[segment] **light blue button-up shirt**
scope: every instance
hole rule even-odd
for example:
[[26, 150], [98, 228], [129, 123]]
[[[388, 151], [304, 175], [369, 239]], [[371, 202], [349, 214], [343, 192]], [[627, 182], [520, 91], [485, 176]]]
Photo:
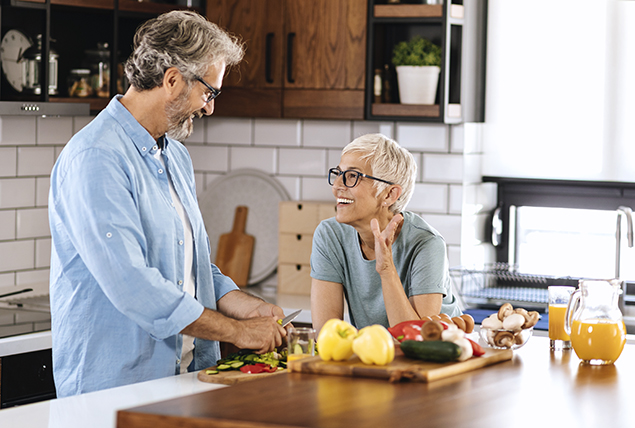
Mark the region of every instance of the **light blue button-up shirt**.
[[[182, 338], [179, 332], [202, 314], [204, 307], [216, 310], [216, 301], [228, 292], [239, 288], [210, 262], [210, 244], [197, 201], [191, 158], [182, 143], [166, 138], [162, 154], [165, 166], [152, 156], [157, 150], [157, 143], [118, 100], [118, 95], [94, 120], [72, 138], [61, 153], [52, 172], [49, 200], [49, 217], [52, 239], [50, 288], [54, 376], [58, 398], [173, 375], [179, 372]], [[186, 273], [184, 264], [183, 225], [171, 199], [168, 181], [170, 177], [191, 223], [194, 245], [195, 298], [182, 290]], [[220, 356], [218, 342], [197, 340], [192, 369], [197, 370], [213, 365]]]

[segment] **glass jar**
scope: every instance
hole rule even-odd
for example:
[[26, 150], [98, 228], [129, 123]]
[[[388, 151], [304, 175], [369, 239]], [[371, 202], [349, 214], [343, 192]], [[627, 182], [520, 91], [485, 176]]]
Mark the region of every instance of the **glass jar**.
[[97, 43], [97, 49], [87, 50], [85, 51], [87, 68], [91, 70], [90, 82], [95, 96], [102, 98], [108, 98], [110, 95], [110, 52], [108, 42]]
[[94, 92], [92, 87], [90, 83], [91, 70], [87, 69], [71, 69], [67, 81], [68, 92], [70, 97], [79, 97], [83, 98], [92, 96]]

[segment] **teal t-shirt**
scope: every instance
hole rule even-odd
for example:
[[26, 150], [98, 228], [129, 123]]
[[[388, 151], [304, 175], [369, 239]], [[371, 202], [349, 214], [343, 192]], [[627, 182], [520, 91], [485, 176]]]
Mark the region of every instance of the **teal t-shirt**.
[[[351, 226], [337, 222], [334, 217], [321, 222], [316, 229], [313, 238], [311, 261], [311, 277], [320, 280], [328, 281], [342, 284], [349, 309], [349, 314], [353, 325], [358, 328], [374, 324], [378, 324], [389, 327], [383, 296], [380, 277], [375, 268], [375, 260], [365, 260], [361, 250], [357, 231]], [[452, 292], [445, 242], [441, 235], [419, 216], [405, 210], [403, 226], [393, 245], [393, 254], [394, 262], [405, 292], [408, 297], [421, 294], [440, 293], [444, 295], [441, 312], [453, 317], [462, 313]]]

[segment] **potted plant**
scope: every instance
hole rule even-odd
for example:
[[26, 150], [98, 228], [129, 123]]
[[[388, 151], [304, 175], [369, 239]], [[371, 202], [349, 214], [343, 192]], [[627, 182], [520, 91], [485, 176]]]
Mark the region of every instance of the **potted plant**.
[[441, 48], [430, 41], [417, 35], [409, 41], [402, 41], [393, 48], [392, 64], [396, 67], [400, 100], [404, 104], [434, 104], [436, 95], [440, 71], [441, 57]]

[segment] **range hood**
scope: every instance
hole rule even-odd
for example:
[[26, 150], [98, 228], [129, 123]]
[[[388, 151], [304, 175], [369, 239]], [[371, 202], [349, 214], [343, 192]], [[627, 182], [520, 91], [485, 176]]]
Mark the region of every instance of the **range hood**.
[[0, 116], [10, 115], [15, 116], [86, 116], [90, 115], [90, 103], [35, 102], [27, 101], [2, 101], [0, 104]]

